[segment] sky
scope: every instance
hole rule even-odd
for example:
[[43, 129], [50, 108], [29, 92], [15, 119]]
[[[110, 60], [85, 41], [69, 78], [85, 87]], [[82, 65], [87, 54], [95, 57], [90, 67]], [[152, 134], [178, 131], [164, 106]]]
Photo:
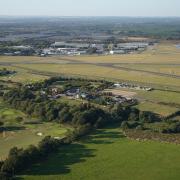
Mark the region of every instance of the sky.
[[180, 0], [0, 0], [0, 15], [17, 16], [132, 16], [139, 17], [137, 16], [150, 17], [158, 16], [162, 17], [173, 16], [180, 17]]

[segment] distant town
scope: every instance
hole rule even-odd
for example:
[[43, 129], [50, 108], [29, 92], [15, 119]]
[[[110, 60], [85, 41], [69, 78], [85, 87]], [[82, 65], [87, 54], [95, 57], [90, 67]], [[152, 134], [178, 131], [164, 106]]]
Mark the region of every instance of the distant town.
[[104, 55], [128, 54], [136, 53], [140, 53], [146, 50], [149, 46], [153, 46], [155, 42], [147, 42], [149, 41], [143, 42], [135, 42], [115, 43], [103, 43], [100, 41], [94, 41], [97, 43], [87, 43], [87, 40], [79, 40], [79, 42], [71, 41], [73, 42], [63, 42], [65, 41], [56, 42], [52, 43], [49, 47], [43, 48], [38, 48], [28, 45], [8, 46], [4, 49], [0, 51], [0, 55], [11, 56], [28, 56], [33, 55], [45, 57], [46, 56], [52, 56], [56, 55], [63, 56], [87, 55], [93, 54]]

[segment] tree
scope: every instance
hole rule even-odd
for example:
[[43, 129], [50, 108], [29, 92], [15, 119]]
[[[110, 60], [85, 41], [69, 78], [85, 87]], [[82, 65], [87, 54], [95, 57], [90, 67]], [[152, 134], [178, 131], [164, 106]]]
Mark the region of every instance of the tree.
[[121, 123], [121, 128], [124, 129], [124, 130], [129, 128], [128, 122], [124, 121]]
[[4, 125], [4, 124], [1, 120], [0, 123], [0, 127]]
[[139, 119], [139, 110], [135, 108], [132, 108], [128, 118], [128, 121], [138, 121]]
[[59, 113], [58, 116], [60, 120], [60, 123], [65, 123], [69, 121], [69, 123], [72, 119], [72, 114], [70, 112], [68, 107], [64, 107]]
[[159, 121], [159, 117], [157, 117], [157, 115], [151, 112], [145, 111], [141, 111], [139, 114], [139, 120], [144, 123], [152, 123], [158, 121]]
[[45, 137], [41, 142], [40, 140], [39, 147], [38, 145], [41, 154], [45, 156], [46, 155], [56, 150], [58, 146], [58, 142], [53, 138], [49, 136]]

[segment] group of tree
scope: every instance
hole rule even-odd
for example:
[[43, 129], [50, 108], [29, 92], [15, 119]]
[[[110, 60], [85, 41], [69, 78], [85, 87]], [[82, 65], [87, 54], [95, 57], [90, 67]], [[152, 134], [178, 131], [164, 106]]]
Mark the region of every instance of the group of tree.
[[99, 127], [101, 123], [102, 124], [105, 124], [108, 119], [108, 113], [101, 109], [91, 105], [92, 104], [82, 104], [78, 106], [71, 106], [65, 103], [54, 101], [49, 100], [46, 96], [43, 96], [39, 94], [35, 94], [34, 92], [27, 88], [22, 87], [18, 89], [14, 89], [10, 91], [4, 95], [4, 100], [10, 104], [13, 107], [21, 110], [29, 115], [38, 117], [45, 121], [56, 121], [60, 123], [68, 123], [74, 126], [79, 126], [88, 124], [95, 127]]
[[2, 68], [4, 69], [0, 69], [0, 76], [4, 76], [16, 73], [15, 71], [11, 71], [6, 69], [7, 68]]
[[171, 134], [174, 133], [172, 134], [180, 133], [180, 122], [178, 121], [179, 122], [174, 122], [172, 121], [169, 126], [169, 127], [163, 129], [162, 132], [163, 133], [167, 134]]
[[154, 114], [155, 113], [139, 111], [138, 109], [127, 106], [123, 107], [122, 105], [114, 106], [108, 110], [106, 110], [88, 103], [72, 106], [68, 104], [57, 101], [50, 100], [46, 95], [42, 94], [36, 92], [37, 88], [48, 87], [52, 83], [57, 81], [57, 78], [52, 78], [41, 83], [34, 85], [32, 87], [28, 86], [22, 86], [18, 88], [11, 90], [4, 94], [3, 99], [13, 107], [21, 110], [29, 115], [38, 117], [45, 121], [56, 121], [60, 123], [66, 123], [70, 124], [75, 127], [83, 125], [89, 125], [93, 127], [101, 127], [107, 124], [114, 122], [118, 122], [120, 123], [124, 121], [137, 121], [141, 123], [151, 123], [159, 121], [159, 117]]

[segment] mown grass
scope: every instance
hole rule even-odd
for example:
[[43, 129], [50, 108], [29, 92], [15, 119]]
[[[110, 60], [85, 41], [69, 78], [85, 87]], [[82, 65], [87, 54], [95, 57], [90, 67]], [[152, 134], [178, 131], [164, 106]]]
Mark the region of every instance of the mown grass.
[[148, 91], [150, 92], [144, 91], [136, 91], [137, 93], [137, 97], [143, 100], [147, 100], [159, 103], [164, 102], [162, 103], [172, 104], [170, 103], [180, 104], [180, 93], [176, 92], [163, 91], [159, 90], [154, 90], [152, 91]]
[[42, 163], [35, 165], [20, 176], [20, 178], [27, 180], [75, 180], [83, 179], [88, 180], [96, 179], [101, 180], [121, 179], [124, 180], [161, 180], [159, 179], [167, 180], [171, 179], [176, 180], [180, 178], [179, 168], [180, 164], [179, 156], [180, 150], [179, 145], [154, 142], [149, 141], [145, 142], [141, 142], [125, 139], [118, 128], [98, 130], [93, 134], [87, 137], [79, 143], [75, 143], [71, 145], [63, 147], [55, 154], [50, 156]]
[[153, 65], [149, 64], [151, 65], [143, 64], [123, 64], [119, 65], [116, 65], [116, 67], [122, 67], [129, 68], [133, 70], [141, 70], [151, 72], [159, 73], [163, 73], [171, 75], [180, 75], [180, 66], [174, 65], [169, 65], [165, 64], [157, 65], [158, 64]]
[[[103, 78], [116, 81], [120, 80], [136, 82], [136, 83], [153, 84], [157, 86], [161, 86], [173, 89], [180, 89], [180, 80], [177, 78], [175, 78], [157, 75], [144, 72], [140, 72], [131, 70], [127, 71], [120, 69], [115, 69], [112, 67], [104, 66], [100, 66], [96, 63], [112, 63], [120, 63], [122, 66], [134, 69], [145, 70], [170, 74], [174, 74], [179, 75], [180, 71], [179, 68], [179, 64], [180, 50], [176, 48], [174, 42], [162, 42], [153, 48], [146, 51], [140, 54], [132, 54], [112, 56], [85, 56], [63, 57], [31, 57], [12, 57], [0, 56], [0, 62], [5, 63], [11, 63], [10, 69], [12, 65], [17, 67], [12, 67], [18, 70], [18, 73], [12, 77], [6, 77], [5, 79], [7, 80], [20, 81], [20, 82], [35, 81], [41, 80], [47, 78], [46, 73], [52, 73], [69, 75], [86, 76], [92, 78]], [[32, 73], [33, 70], [40, 73], [44, 72], [44, 75], [36, 73]], [[70, 62], [77, 63], [82, 62], [82, 64], [67, 64]]]
[[6, 125], [12, 125], [10, 124], [16, 125], [14, 124], [18, 124], [21, 122], [18, 122], [18, 119], [19, 117], [23, 119], [26, 118], [26, 115], [20, 111], [12, 108], [7, 107], [7, 105], [3, 102], [1, 98], [0, 99], [0, 121], [1, 121]]
[[25, 64], [21, 65], [17, 65], [23, 68], [27, 68], [41, 72], [46, 72], [63, 74], [68, 75], [82, 75], [86, 76], [90, 78], [101, 78], [114, 80], [118, 81], [122, 80], [126, 81], [133, 81], [141, 83], [146, 83], [146, 84], [150, 83], [158, 85], [169, 86], [176, 86], [180, 88], [180, 80], [170, 77], [165, 77], [157, 75], [149, 74], [144, 72], [130, 71], [120, 70], [109, 67], [101, 67], [96, 65], [84, 64], [74, 64], [76, 65], [68, 64], [59, 65], [55, 64], [37, 64], [39, 65], [33, 64], [29, 65]]
[[[61, 137], [62, 137], [67, 133], [68, 129], [69, 128], [63, 127], [62, 128], [59, 124], [53, 123], [41, 123], [43, 124], [29, 125], [16, 125], [6, 126], [6, 130], [4, 133], [0, 133], [0, 142], [1, 146], [0, 151], [0, 159], [3, 158], [3, 159], [7, 156], [10, 149], [15, 146], [21, 148], [25, 148], [30, 145], [33, 144], [33, 145], [37, 145], [40, 140], [46, 136]], [[42, 136], [38, 136], [37, 134], [42, 132]]]
[[139, 103], [136, 107], [142, 111], [148, 111], [153, 112], [162, 116], [168, 116], [178, 111], [180, 109], [171, 106], [163, 105], [155, 103], [149, 102], [143, 102]]
[[[0, 120], [4, 123], [3, 127], [5, 128], [3, 132], [1, 130], [0, 133], [0, 145], [1, 143], [0, 152], [0, 159], [2, 158], [4, 159], [7, 155], [9, 151], [12, 147], [16, 146], [20, 148], [24, 148], [32, 144], [36, 145], [40, 140], [46, 136], [50, 135], [54, 137], [63, 137], [66, 133], [67, 131], [72, 129], [69, 127], [64, 127], [59, 124], [55, 123], [48, 123], [42, 122], [37, 119], [28, 117], [27, 115], [20, 111], [9, 107], [1, 100], [0, 103]], [[42, 133], [42, 136], [38, 136], [37, 133]], [[33, 123], [36, 122], [35, 124]]]
[[26, 83], [31, 83], [44, 80], [45, 79], [49, 78], [49, 77], [44, 75], [34, 74], [30, 72], [27, 70], [22, 69], [20, 68], [9, 66], [0, 66], [2, 68], [6, 68], [10, 70], [12, 70], [18, 72], [12, 75], [0, 77], [0, 80], [9, 81], [17, 82]]

